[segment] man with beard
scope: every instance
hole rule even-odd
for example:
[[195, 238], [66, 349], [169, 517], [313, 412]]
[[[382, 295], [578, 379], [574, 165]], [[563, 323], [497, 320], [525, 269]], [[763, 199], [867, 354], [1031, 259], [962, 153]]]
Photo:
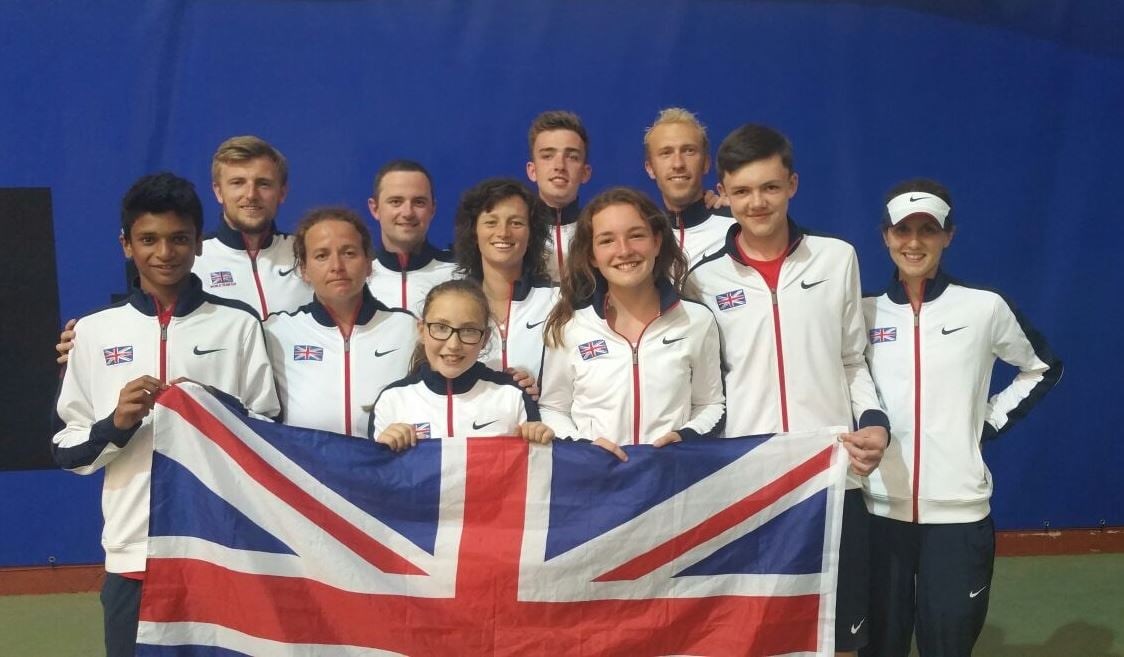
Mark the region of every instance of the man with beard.
[[[263, 320], [270, 312], [294, 310], [312, 300], [312, 291], [295, 270], [291, 236], [277, 230], [274, 219], [287, 193], [287, 161], [279, 151], [267, 142], [255, 136], [237, 136], [226, 140], [219, 147], [212, 159], [212, 189], [222, 209], [223, 219], [217, 231], [202, 241], [202, 255], [195, 258], [192, 272], [201, 279], [204, 291], [220, 297], [244, 302]], [[71, 318], [66, 324], [56, 347], [59, 354], [57, 362], [65, 364], [73, 344], [75, 320]], [[133, 285], [138, 273], [131, 260], [126, 266], [126, 276], [129, 286]]]
[[223, 220], [217, 231], [204, 240], [202, 255], [196, 259], [193, 272], [202, 279], [205, 291], [218, 296], [239, 300], [253, 308], [263, 318], [271, 312], [295, 309], [311, 300], [311, 291], [295, 270], [291, 237], [278, 231], [275, 224], [276, 214], [287, 193], [287, 161], [276, 148], [256, 136], [237, 136], [224, 141], [217, 150], [212, 160], [212, 189], [223, 213]]

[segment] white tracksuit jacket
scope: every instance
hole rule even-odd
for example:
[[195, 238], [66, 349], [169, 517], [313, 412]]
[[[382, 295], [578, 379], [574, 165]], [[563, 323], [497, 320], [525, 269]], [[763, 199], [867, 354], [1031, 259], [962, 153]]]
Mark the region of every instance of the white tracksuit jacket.
[[398, 423], [413, 424], [420, 438], [456, 438], [518, 435], [519, 425], [529, 421], [540, 421], [537, 404], [517, 386], [510, 375], [492, 370], [477, 361], [473, 366], [455, 379], [447, 379], [424, 364], [414, 373], [386, 387], [375, 402], [367, 435], [373, 440], [391, 424]]
[[531, 373], [537, 381], [541, 374], [544, 323], [560, 296], [559, 288], [548, 281], [535, 281], [527, 276], [516, 281], [513, 285], [505, 323], [501, 326], [493, 321], [488, 345], [481, 353], [480, 360], [496, 371], [504, 371], [509, 367], [521, 368]]
[[196, 258], [192, 270], [202, 281], [204, 291], [220, 297], [241, 301], [255, 310], [261, 319], [273, 312], [294, 310], [309, 301], [312, 296], [312, 289], [301, 277], [294, 264], [292, 236], [275, 231], [268, 237], [265, 245], [252, 257], [246, 249], [242, 234], [222, 222], [217, 231], [203, 241], [202, 255]]
[[604, 316], [606, 282], [597, 274], [598, 286], [591, 300], [575, 310], [573, 318], [564, 326], [561, 344], [544, 349], [540, 402], [543, 421], [560, 437], [595, 439], [601, 437], [621, 445], [648, 444], [672, 430], [679, 432], [684, 439], [713, 436], [719, 431], [725, 412], [719, 357], [719, 330], [711, 313], [703, 305], [679, 299], [669, 281], [659, 282], [662, 313], [645, 328], [635, 346], [608, 326]]
[[[864, 358], [866, 334], [861, 305], [861, 290], [857, 258], [853, 246], [841, 240], [807, 233], [789, 220], [790, 245], [780, 270], [778, 288], [772, 291], [756, 269], [745, 262], [736, 243], [741, 229], [736, 223], [728, 230], [724, 247], [701, 261], [689, 273], [686, 290], [715, 313], [721, 335], [727, 400], [726, 437], [809, 430], [833, 426], [889, 426]], [[859, 478], [851, 473], [848, 488], [859, 488]]]
[[712, 210], [707, 208], [702, 198], [678, 212], [669, 210], [666, 213], [678, 243], [688, 260], [688, 265], [693, 266], [707, 256], [719, 250], [724, 246], [727, 233], [735, 221], [729, 212], [728, 208]]
[[[871, 372], [889, 414], [894, 435], [878, 468], [864, 484], [870, 512], [896, 520], [932, 524], [973, 522], [988, 516], [993, 481], [981, 455], [981, 442], [1007, 430], [1020, 419], [1059, 381], [1063, 368], [1042, 337], [1013, 306], [998, 293], [965, 285], [940, 272], [923, 288], [923, 302], [916, 316], [897, 275], [883, 294], [863, 299], [869, 338], [867, 354]], [[993, 367], [997, 357], [1021, 370], [1007, 387], [988, 398]]]
[[114, 427], [112, 418], [121, 389], [132, 380], [147, 374], [168, 382], [184, 376], [232, 395], [253, 412], [274, 418], [280, 411], [260, 325], [252, 310], [244, 305], [203, 293], [199, 279], [192, 275], [190, 287], [182, 293], [171, 313], [158, 314], [153, 298], [136, 289], [123, 300], [80, 319], [75, 328], [76, 335], [56, 405], [56, 432], [51, 447], [59, 466], [83, 475], [105, 468], [102, 504], [105, 523], [101, 541], [106, 552], [106, 571], [118, 574], [145, 570], [149, 514], [149, 487], [153, 448], [152, 413], [136, 427], [122, 431]]
[[389, 309], [364, 289], [363, 300], [351, 335], [345, 340], [327, 309], [316, 299], [294, 312], [273, 314], [263, 324], [267, 347], [275, 375], [285, 424], [318, 429], [362, 437], [367, 435], [370, 406], [386, 386], [406, 376], [418, 338], [417, 320], [403, 309]]
[[437, 284], [458, 277], [455, 272], [456, 267], [451, 252], [438, 249], [427, 242], [418, 253], [407, 256], [379, 249], [372, 264], [372, 272], [367, 281], [368, 286], [375, 298], [387, 306], [403, 308], [420, 316], [425, 296]]
[[576, 199], [564, 208], [552, 208], [539, 201], [540, 205], [539, 211], [550, 221], [550, 238], [548, 246], [547, 261], [547, 267], [549, 275], [554, 282], [559, 282], [565, 271], [565, 266], [569, 251], [569, 246], [576, 228], [577, 220], [581, 210], [580, 201]]

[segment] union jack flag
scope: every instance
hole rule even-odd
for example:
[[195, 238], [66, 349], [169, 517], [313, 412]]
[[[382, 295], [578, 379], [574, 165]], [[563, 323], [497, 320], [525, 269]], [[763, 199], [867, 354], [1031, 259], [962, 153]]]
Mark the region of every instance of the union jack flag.
[[294, 345], [293, 361], [323, 361], [324, 349], [318, 346], [304, 345]]
[[231, 272], [224, 270], [225, 271], [211, 272], [210, 275], [211, 287], [226, 286], [234, 285], [233, 277]]
[[726, 311], [746, 304], [746, 297], [743, 289], [738, 289], [716, 295], [715, 299], [719, 310]]
[[106, 365], [110, 366], [133, 361], [133, 346], [115, 346], [117, 347], [103, 348], [103, 354]]
[[138, 636], [138, 656], [242, 654], [279, 656], [430, 655], [833, 655], [834, 587], [847, 458], [829, 430], [772, 437], [693, 441], [660, 448], [629, 445], [627, 464], [591, 444], [562, 441], [546, 447], [511, 438], [426, 440], [401, 455], [370, 441], [254, 420], [232, 411], [196, 384], [180, 384], [160, 394], [155, 412], [150, 537]]
[[415, 431], [417, 440], [430, 439], [431, 435], [430, 423], [426, 422], [424, 423], [417, 423], [413, 424]]
[[879, 328], [874, 328], [869, 330], [870, 342], [873, 344], [896, 341], [896, 327], [881, 327]]
[[580, 344], [578, 347], [579, 353], [583, 360], [590, 360], [599, 356], [606, 355], [608, 351], [607, 345], [605, 339], [597, 339], [592, 341]]

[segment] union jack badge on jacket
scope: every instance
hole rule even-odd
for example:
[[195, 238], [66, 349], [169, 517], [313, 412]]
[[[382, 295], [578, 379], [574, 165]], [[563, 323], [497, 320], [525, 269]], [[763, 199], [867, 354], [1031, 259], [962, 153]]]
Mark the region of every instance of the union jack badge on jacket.
[[608, 348], [605, 339], [596, 339], [579, 345], [578, 348], [580, 356], [584, 360], [590, 360], [599, 356], [608, 354]]

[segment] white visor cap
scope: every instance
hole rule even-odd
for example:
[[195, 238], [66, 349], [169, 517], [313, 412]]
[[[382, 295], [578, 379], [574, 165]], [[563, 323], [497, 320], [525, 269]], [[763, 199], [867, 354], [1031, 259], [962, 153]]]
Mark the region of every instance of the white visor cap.
[[886, 206], [890, 225], [895, 225], [904, 219], [915, 214], [926, 214], [936, 220], [943, 230], [945, 227], [947, 218], [951, 210], [950, 206], [943, 200], [937, 196], [924, 192], [914, 191], [901, 194], [891, 199]]

